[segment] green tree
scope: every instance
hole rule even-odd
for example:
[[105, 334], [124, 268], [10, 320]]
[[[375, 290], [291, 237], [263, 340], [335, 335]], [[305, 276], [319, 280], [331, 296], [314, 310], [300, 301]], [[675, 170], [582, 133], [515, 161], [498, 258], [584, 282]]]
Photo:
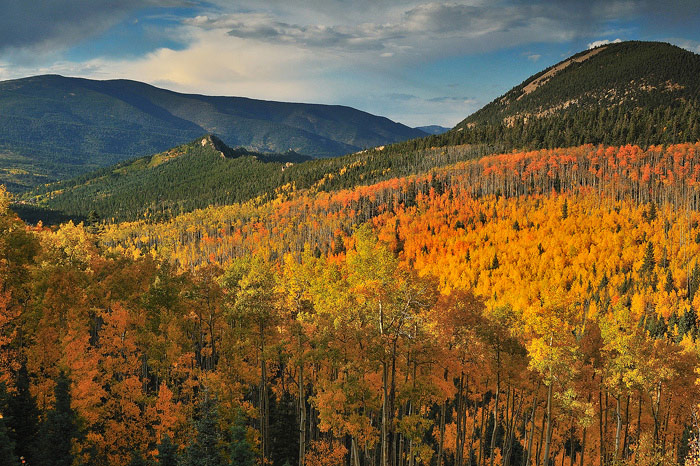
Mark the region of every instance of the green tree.
[[644, 258], [641, 266], [639, 272], [639, 274], [646, 278], [648, 280], [652, 273], [656, 264], [654, 253], [654, 247], [652, 242], [648, 242]]
[[167, 433], [163, 435], [160, 443], [158, 445], [158, 452], [156, 457], [158, 462], [159, 466], [178, 466], [178, 459], [177, 446], [173, 444], [173, 443], [168, 434]]
[[243, 417], [240, 414], [231, 428], [231, 440], [229, 452], [231, 464], [238, 466], [253, 466], [255, 463], [255, 457], [251, 446], [246, 436], [246, 429]]
[[131, 459], [128, 466], [150, 466], [151, 462], [144, 458], [140, 452], [136, 452], [132, 453]]
[[215, 399], [211, 396], [209, 392], [205, 390], [204, 397], [198, 407], [197, 420], [195, 424], [196, 430], [196, 436], [190, 443], [187, 448], [184, 459], [183, 466], [223, 466], [225, 463], [221, 451], [221, 434], [218, 422], [218, 407]]
[[9, 419], [8, 414], [8, 395], [4, 383], [0, 382], [0, 464], [4, 465], [13, 466], [18, 464], [17, 458], [14, 453], [15, 445], [9, 434], [7, 425]]
[[16, 390], [14, 394], [9, 400], [9, 409], [10, 419], [9, 423], [10, 431], [10, 435], [15, 444], [15, 455], [18, 457], [24, 457], [28, 464], [34, 464], [34, 457], [38, 428], [38, 410], [35, 399], [30, 392], [30, 381], [28, 372], [26, 366], [26, 361], [23, 361], [17, 374], [15, 384]]
[[53, 409], [48, 412], [39, 432], [38, 452], [38, 459], [42, 465], [51, 466], [69, 466], [73, 463], [74, 457], [72, 450], [72, 441], [78, 437], [78, 432], [76, 415], [71, 406], [70, 379], [62, 372], [57, 379], [55, 390], [55, 404]]

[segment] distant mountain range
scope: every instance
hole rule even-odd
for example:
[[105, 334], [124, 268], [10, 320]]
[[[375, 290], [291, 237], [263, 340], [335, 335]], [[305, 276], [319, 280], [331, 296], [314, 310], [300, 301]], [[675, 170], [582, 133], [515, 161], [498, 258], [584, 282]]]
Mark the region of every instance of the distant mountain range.
[[242, 146], [258, 152], [285, 152], [289, 150], [316, 157], [332, 157], [372, 147], [424, 136], [425, 132], [345, 106], [264, 101], [238, 97], [215, 97], [174, 92], [139, 82], [124, 80], [99, 81], [50, 75], [0, 82], [0, 181], [15, 191], [113, 164], [126, 159], [160, 152], [208, 133], [215, 133], [231, 146]]
[[431, 125], [427, 126], [423, 126], [417, 127], [415, 129], [422, 131], [428, 134], [435, 135], [442, 134], [449, 131], [451, 128], [441, 126], [437, 125]]

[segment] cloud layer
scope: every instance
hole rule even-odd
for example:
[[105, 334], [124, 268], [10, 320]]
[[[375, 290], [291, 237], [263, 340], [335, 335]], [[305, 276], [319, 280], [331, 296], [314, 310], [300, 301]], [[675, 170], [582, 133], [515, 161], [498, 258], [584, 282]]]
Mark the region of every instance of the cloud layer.
[[36, 53], [45, 53], [62, 49], [98, 35], [122, 21], [133, 11], [145, 8], [169, 7], [185, 4], [180, 0], [44, 0], [40, 2], [16, 0], [3, 1], [2, 12], [0, 16], [0, 53], [11, 53], [16, 54], [29, 51]]

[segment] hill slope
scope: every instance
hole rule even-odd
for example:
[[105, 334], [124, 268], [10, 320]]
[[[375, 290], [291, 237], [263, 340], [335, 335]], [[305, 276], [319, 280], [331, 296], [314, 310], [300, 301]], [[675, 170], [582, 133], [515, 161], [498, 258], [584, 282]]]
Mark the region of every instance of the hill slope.
[[[93, 215], [105, 219], [116, 219], [152, 217], [160, 218], [165, 214], [180, 213], [203, 207], [244, 201], [272, 191], [280, 185], [283, 171], [295, 163], [306, 161], [312, 158], [291, 152], [284, 154], [261, 154], [242, 149], [231, 149], [215, 136], [209, 135], [158, 154], [127, 161], [67, 180], [39, 187], [23, 196], [23, 202], [18, 205], [18, 212], [27, 219], [49, 221], [58, 214], [58, 220], [73, 218], [77, 220]], [[32, 207], [49, 209], [54, 212], [36, 212]]]
[[0, 181], [14, 191], [44, 182], [63, 178], [130, 158], [155, 153], [186, 142], [206, 133], [217, 133], [227, 144], [264, 152], [284, 152], [290, 150], [319, 157], [335, 156], [375, 146], [423, 136], [424, 132], [349, 107], [264, 101], [237, 97], [216, 97], [177, 93], [134, 81], [122, 80], [99, 81], [50, 75], [0, 82]]
[[263, 201], [304, 189], [319, 191], [333, 191], [401, 176], [426, 172], [438, 166], [479, 157], [494, 151], [491, 147], [474, 145], [452, 147], [447, 150], [422, 150], [411, 153], [375, 149], [333, 158], [314, 159], [291, 152], [280, 154], [261, 154], [240, 148], [231, 149], [215, 136], [208, 135], [181, 146], [150, 156], [129, 160], [66, 180], [39, 186], [22, 194], [14, 208], [25, 221], [35, 223], [40, 220], [47, 224], [59, 223], [68, 219], [83, 220], [95, 213], [99, 219], [121, 221], [147, 218], [158, 220], [212, 205], [222, 205], [256, 199]]
[[432, 146], [471, 143], [475, 142], [497, 144], [504, 149], [569, 147], [587, 143], [612, 145], [635, 144], [643, 146], [697, 141], [700, 137], [700, 55], [666, 43], [652, 42], [622, 42], [583, 51], [531, 77], [465, 119], [447, 134], [428, 137], [421, 144]]

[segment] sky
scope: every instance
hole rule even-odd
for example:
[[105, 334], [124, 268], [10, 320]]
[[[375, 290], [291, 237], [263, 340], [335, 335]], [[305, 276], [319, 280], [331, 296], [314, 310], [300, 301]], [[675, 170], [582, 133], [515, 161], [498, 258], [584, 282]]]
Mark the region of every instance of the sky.
[[412, 126], [437, 124], [450, 127], [537, 72], [577, 52], [596, 45], [621, 40], [653, 40], [669, 42], [700, 54], [700, 0], [456, 0], [448, 3], [413, 0], [0, 0], [0, 80], [50, 73], [97, 79], [129, 78], [180, 92], [251, 97], [259, 99], [347, 105]]

